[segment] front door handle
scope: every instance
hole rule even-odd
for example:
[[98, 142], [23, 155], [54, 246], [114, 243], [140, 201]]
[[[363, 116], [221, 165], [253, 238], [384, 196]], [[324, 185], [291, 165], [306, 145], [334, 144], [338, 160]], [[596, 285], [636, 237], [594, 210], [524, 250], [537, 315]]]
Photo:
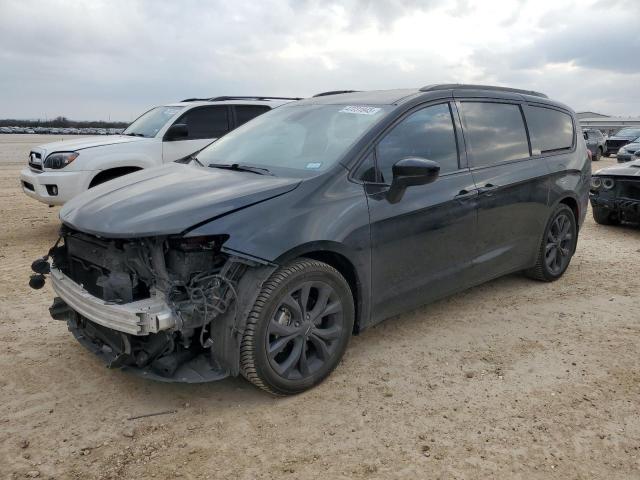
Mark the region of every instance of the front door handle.
[[493, 191], [494, 191], [499, 187], [490, 183], [488, 183], [483, 187], [478, 188], [478, 192], [480, 195], [484, 194], [488, 196], [489, 196], [493, 195]]

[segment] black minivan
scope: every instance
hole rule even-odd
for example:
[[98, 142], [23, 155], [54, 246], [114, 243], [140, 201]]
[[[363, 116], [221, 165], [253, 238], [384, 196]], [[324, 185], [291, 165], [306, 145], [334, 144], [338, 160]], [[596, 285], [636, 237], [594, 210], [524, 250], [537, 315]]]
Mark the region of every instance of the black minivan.
[[170, 165], [142, 171], [101, 185], [69, 201], [61, 211], [61, 238], [48, 256], [33, 263], [32, 285], [39, 288], [48, 273], [57, 295], [49, 312], [56, 319], [65, 320], [78, 340], [111, 366], [133, 371], [158, 380], [200, 382], [241, 374], [257, 386], [274, 394], [294, 394], [316, 385], [337, 366], [351, 335], [396, 314], [503, 275], [521, 271], [537, 280], [556, 281], [568, 268], [587, 209], [591, 170], [587, 150], [573, 110], [536, 92], [475, 85], [431, 85], [419, 89], [338, 93], [292, 102], [252, 120], [201, 151], [189, 165]]

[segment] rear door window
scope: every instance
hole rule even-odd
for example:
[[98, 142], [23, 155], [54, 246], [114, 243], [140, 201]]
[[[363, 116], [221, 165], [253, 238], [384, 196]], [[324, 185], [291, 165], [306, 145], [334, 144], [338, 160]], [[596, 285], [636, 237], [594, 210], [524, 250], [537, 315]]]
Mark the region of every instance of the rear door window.
[[377, 147], [377, 157], [378, 167], [382, 175], [382, 182], [391, 183], [392, 179], [392, 166], [399, 160], [409, 157], [420, 157], [438, 162], [441, 174], [458, 170], [458, 154], [454, 127], [449, 104], [440, 104], [423, 108], [409, 115], [394, 127], [380, 142]]
[[237, 127], [262, 114], [270, 110], [270, 107], [266, 106], [256, 105], [237, 105], [234, 106], [236, 117], [236, 127]]
[[[561, 111], [543, 107], [529, 106], [526, 114], [530, 135], [533, 155], [545, 154], [545, 153], [569, 149], [573, 148], [574, 129], [572, 119], [570, 115]], [[596, 132], [588, 131], [588, 138], [597, 140]]]
[[176, 124], [185, 123], [188, 128], [188, 135], [187, 140], [217, 138], [228, 132], [229, 128], [228, 110], [226, 106], [206, 106], [204, 107], [198, 107], [191, 110], [186, 113], [175, 122]]
[[512, 160], [526, 158], [530, 156], [528, 141], [522, 113], [519, 105], [503, 103], [477, 102], [463, 101], [461, 105], [461, 110], [464, 120], [464, 132], [468, 150], [471, 154], [474, 167], [484, 167]]

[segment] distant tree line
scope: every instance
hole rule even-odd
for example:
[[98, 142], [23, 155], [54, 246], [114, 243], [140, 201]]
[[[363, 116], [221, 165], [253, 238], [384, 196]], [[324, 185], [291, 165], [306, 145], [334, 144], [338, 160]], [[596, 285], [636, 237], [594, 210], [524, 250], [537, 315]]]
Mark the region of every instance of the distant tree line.
[[8, 119], [0, 119], [0, 127], [10, 126], [31, 127], [68, 128], [125, 128], [128, 124], [127, 122], [93, 121], [75, 121], [62, 116], [59, 116], [51, 120], [30, 120]]

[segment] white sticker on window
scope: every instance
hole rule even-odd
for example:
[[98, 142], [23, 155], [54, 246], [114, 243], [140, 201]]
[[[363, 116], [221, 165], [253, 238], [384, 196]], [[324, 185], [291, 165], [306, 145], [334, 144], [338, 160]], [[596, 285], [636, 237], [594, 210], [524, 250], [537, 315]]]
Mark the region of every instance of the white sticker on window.
[[362, 106], [347, 106], [340, 110], [340, 113], [348, 113], [364, 115], [373, 115], [380, 111], [382, 108], [367, 106]]
[[318, 162], [314, 163], [309, 163], [306, 165], [306, 169], [318, 169], [321, 167], [322, 163], [321, 162]]

